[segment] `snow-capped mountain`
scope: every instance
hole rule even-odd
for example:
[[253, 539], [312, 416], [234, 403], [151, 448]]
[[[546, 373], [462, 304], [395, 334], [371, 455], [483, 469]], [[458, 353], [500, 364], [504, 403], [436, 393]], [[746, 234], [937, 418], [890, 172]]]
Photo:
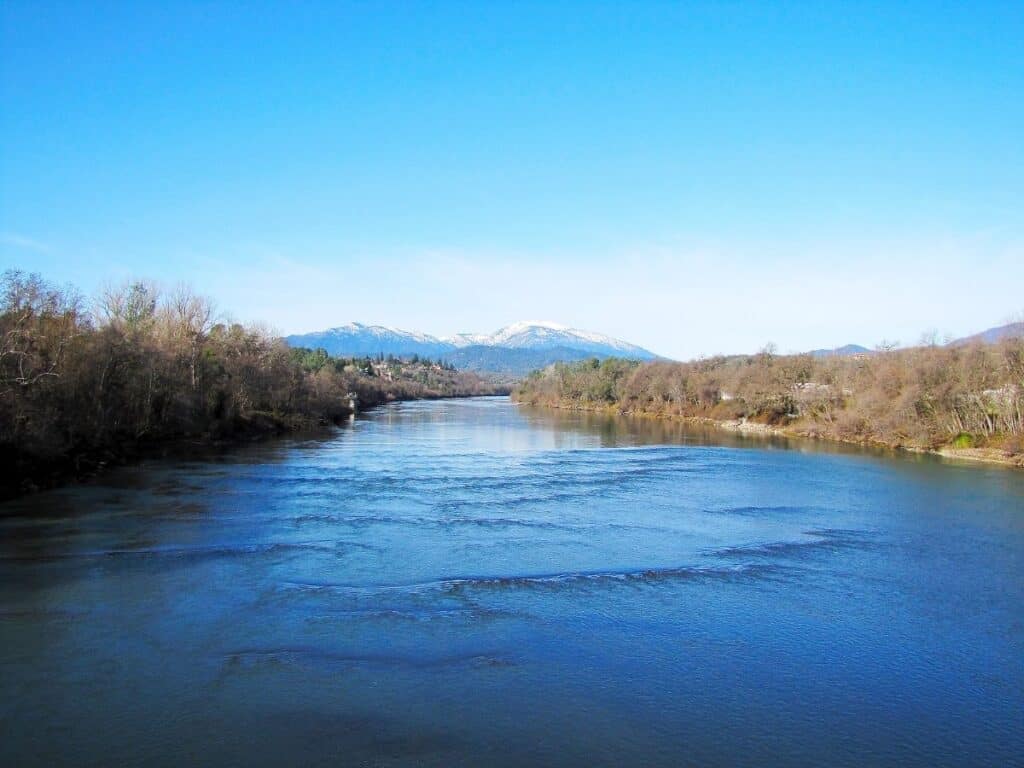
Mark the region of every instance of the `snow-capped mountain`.
[[376, 356], [380, 354], [400, 356], [418, 355], [434, 358], [443, 357], [454, 348], [452, 344], [426, 334], [388, 327], [351, 322], [325, 331], [288, 336], [286, 340], [290, 346], [316, 348], [322, 348], [332, 354], [344, 356]]
[[475, 345], [483, 345], [490, 346], [493, 334], [465, 333], [460, 333], [447, 337], [443, 337], [444, 341], [450, 343], [457, 348]]
[[388, 327], [351, 323], [324, 331], [290, 336], [285, 339], [292, 346], [323, 348], [332, 354], [343, 356], [414, 355], [445, 359], [460, 367], [475, 370], [524, 371], [560, 360], [575, 360], [590, 357], [627, 357], [637, 359], [651, 359], [657, 356], [642, 347], [602, 334], [570, 328], [556, 323], [523, 321], [512, 324], [490, 334], [464, 333], [445, 338]]
[[571, 348], [606, 356], [618, 355], [640, 359], [650, 359], [656, 356], [642, 347], [602, 334], [572, 328], [549, 321], [520, 321], [505, 327], [490, 335], [462, 334], [446, 339], [458, 347], [477, 345], [522, 349], [541, 350], [556, 348]]

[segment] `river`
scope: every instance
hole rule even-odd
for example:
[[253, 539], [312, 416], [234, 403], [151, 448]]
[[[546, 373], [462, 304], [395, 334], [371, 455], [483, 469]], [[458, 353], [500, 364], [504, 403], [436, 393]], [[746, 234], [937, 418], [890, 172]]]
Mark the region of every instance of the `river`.
[[501, 397], [394, 404], [363, 415], [329, 436], [272, 441], [195, 459], [153, 461], [111, 472], [96, 482], [45, 492], [0, 505], [0, 765], [703, 766], [1010, 766], [1024, 759], [1024, 471], [700, 431], [662, 422], [524, 409]]

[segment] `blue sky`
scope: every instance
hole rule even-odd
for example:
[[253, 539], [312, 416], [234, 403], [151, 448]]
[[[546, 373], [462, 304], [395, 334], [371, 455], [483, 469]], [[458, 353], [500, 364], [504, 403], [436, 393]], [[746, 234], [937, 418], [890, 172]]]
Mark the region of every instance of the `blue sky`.
[[87, 289], [137, 276], [194, 284], [231, 316], [298, 333], [360, 319], [430, 332], [489, 331], [518, 319], [548, 319], [619, 336], [672, 356], [748, 351], [773, 341], [782, 351], [916, 337], [930, 328], [959, 335], [1000, 323], [1024, 310], [1024, 3], [751, 3], [59, 4], [7, 1], [0, 8], [0, 266], [34, 270]]

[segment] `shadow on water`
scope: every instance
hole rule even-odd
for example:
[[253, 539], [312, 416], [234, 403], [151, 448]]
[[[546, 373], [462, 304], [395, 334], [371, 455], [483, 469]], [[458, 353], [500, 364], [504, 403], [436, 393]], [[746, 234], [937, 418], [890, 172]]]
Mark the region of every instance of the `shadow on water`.
[[870, 446], [861, 446], [808, 438], [791, 438], [773, 434], [741, 433], [708, 424], [656, 417], [548, 408], [520, 405], [517, 406], [528, 419], [538, 425], [548, 425], [557, 430], [575, 430], [598, 436], [602, 447], [616, 447], [650, 445], [689, 445], [739, 448], [799, 450], [842, 455], [863, 455], [884, 458], [902, 457], [915, 460], [934, 461], [936, 457]]
[[584, 433], [599, 438], [601, 446], [610, 448], [634, 446], [683, 445], [793, 451], [840, 456], [865, 457], [928, 467], [958, 467], [963, 469], [1013, 475], [1022, 473], [1014, 468], [879, 446], [854, 444], [815, 438], [792, 438], [773, 434], [741, 433], [709, 424], [657, 417], [550, 408], [517, 404], [517, 408], [532, 425], [559, 431]]

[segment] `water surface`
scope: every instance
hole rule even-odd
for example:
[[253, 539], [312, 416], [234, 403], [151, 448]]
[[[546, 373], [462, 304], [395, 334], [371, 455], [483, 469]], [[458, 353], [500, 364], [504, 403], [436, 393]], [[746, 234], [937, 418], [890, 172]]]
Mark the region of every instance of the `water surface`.
[[193, 462], [156, 462], [110, 474], [99, 483], [49, 492], [0, 506], [0, 765], [531, 765], [914, 766], [1022, 764], [1024, 728], [1024, 472], [690, 431], [676, 425], [520, 409], [502, 398], [397, 404], [363, 416], [327, 439], [276, 441]]

